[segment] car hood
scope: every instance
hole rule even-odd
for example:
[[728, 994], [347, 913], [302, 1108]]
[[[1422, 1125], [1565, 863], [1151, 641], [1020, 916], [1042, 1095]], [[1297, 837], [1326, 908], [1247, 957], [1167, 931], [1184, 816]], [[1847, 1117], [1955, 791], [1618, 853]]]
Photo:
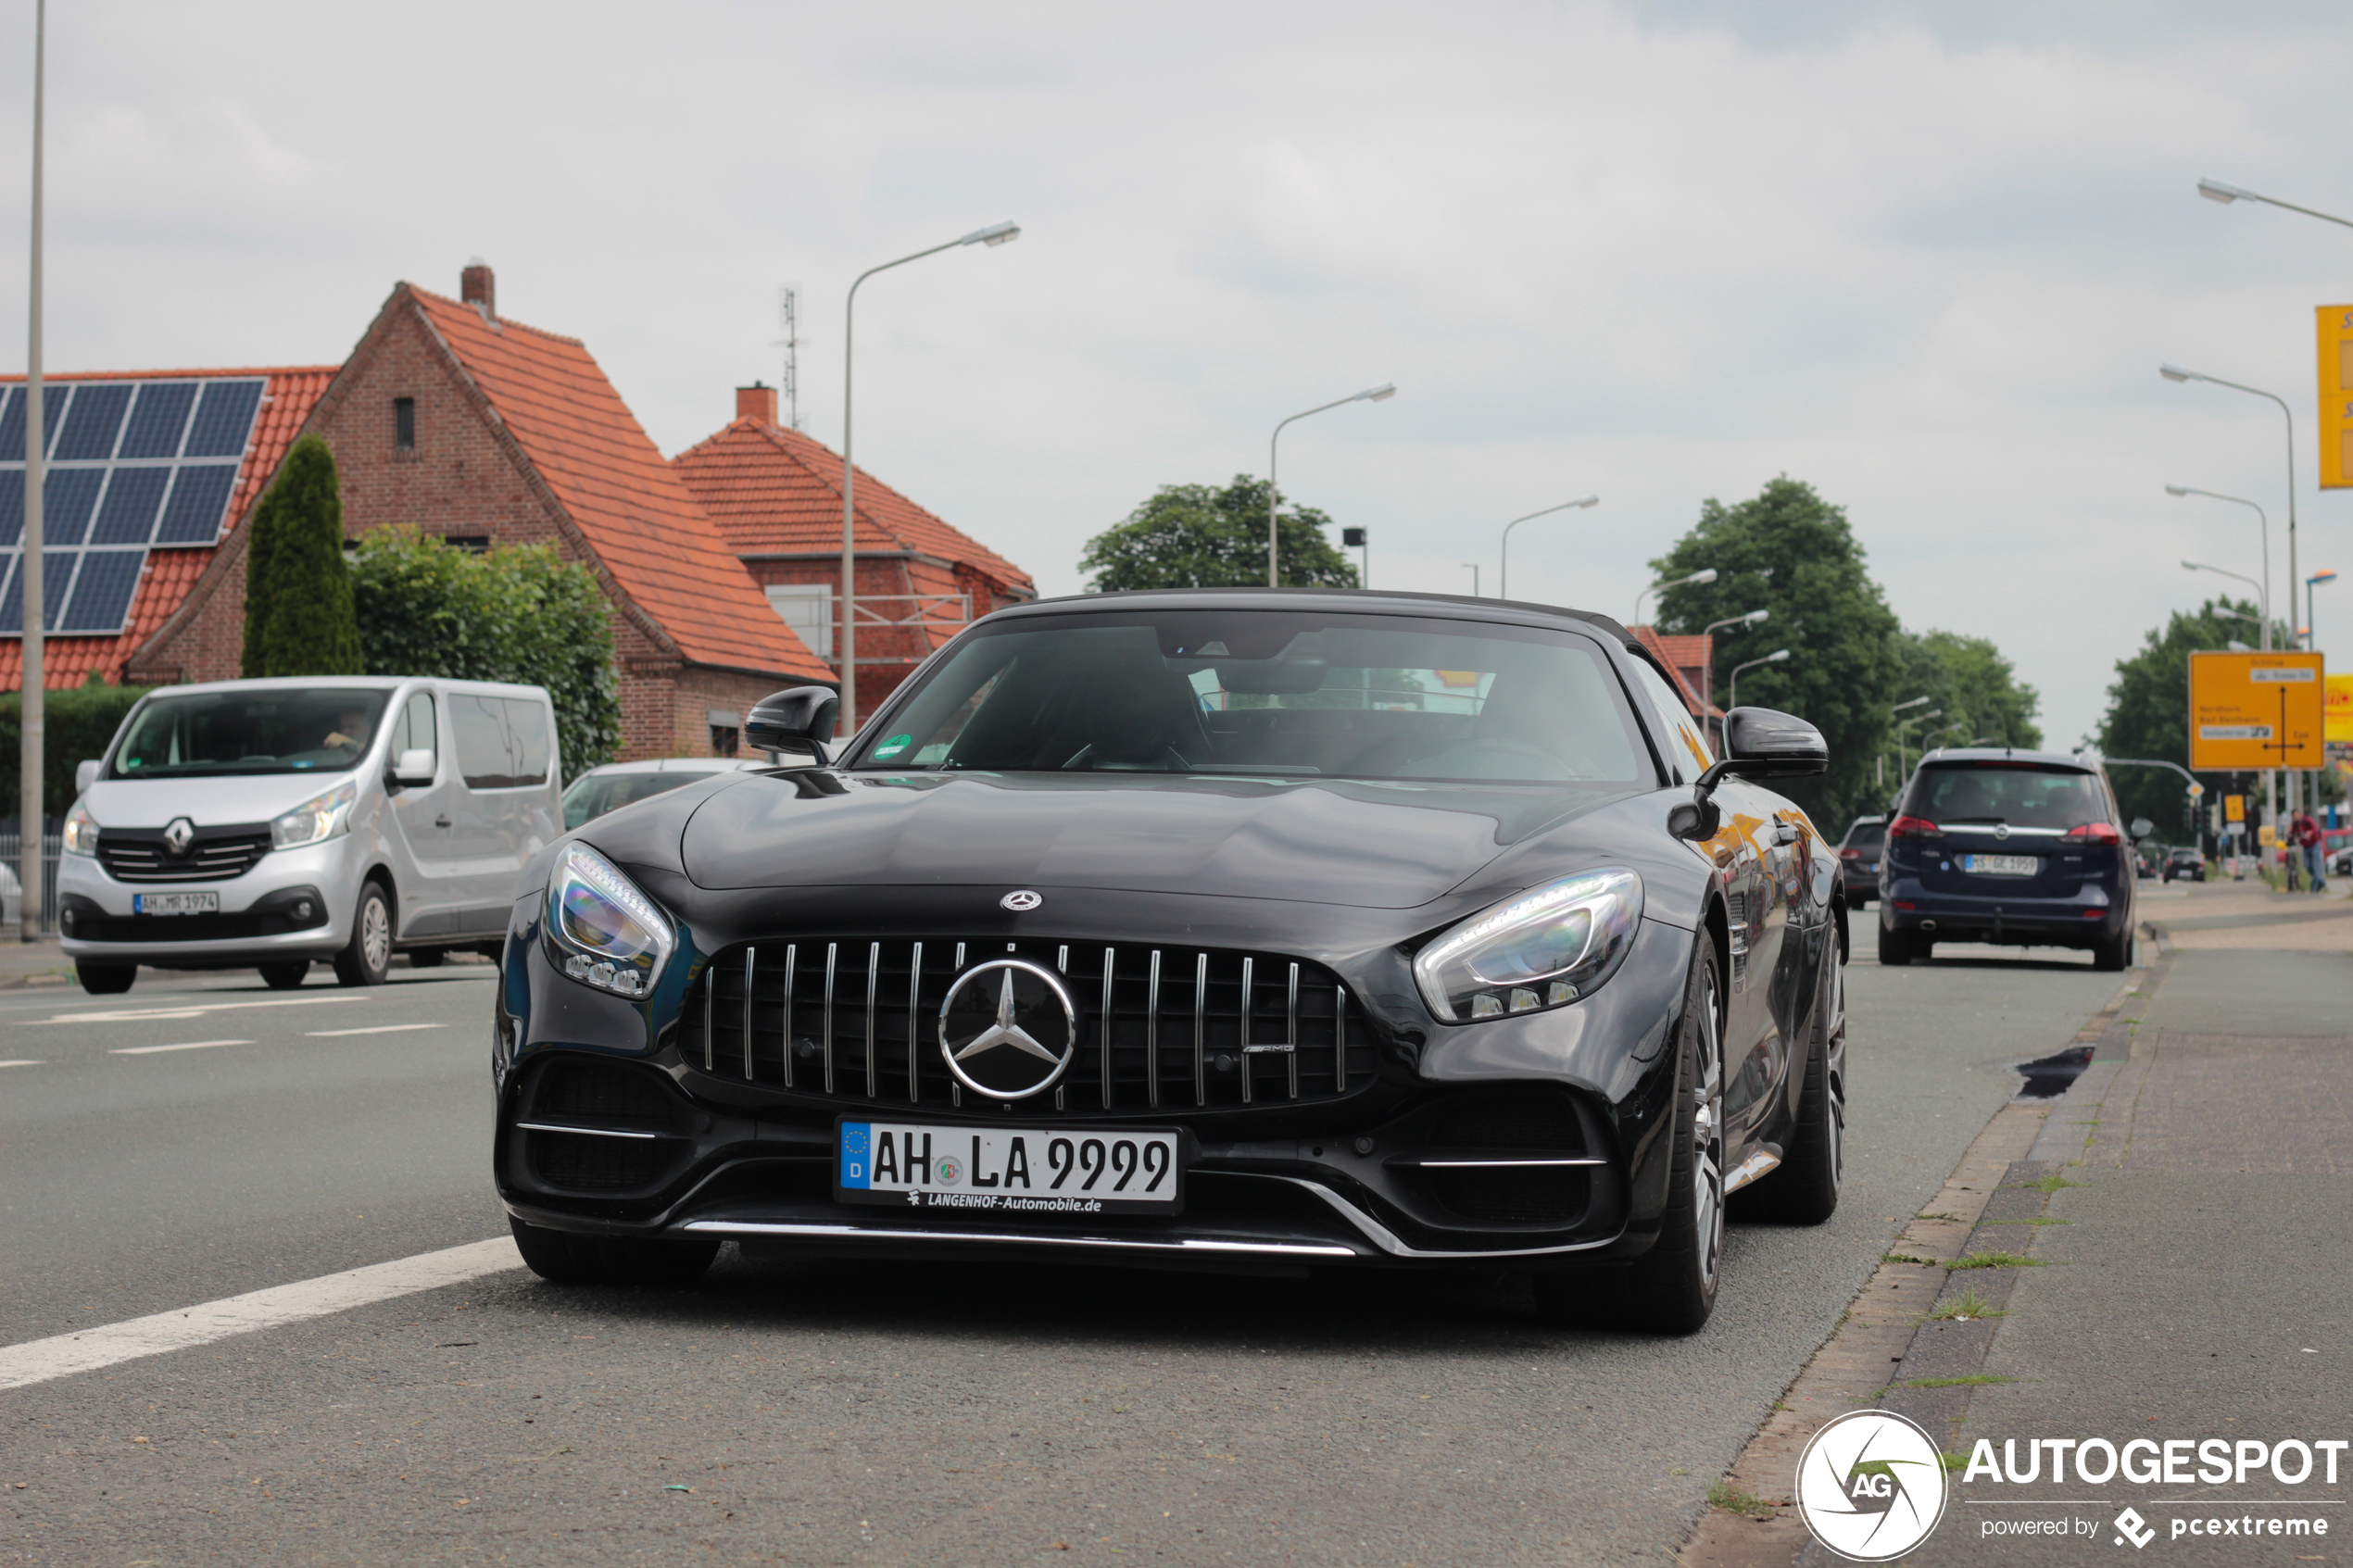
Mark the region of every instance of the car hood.
[[258, 774], [201, 778], [104, 779], [94, 782], [80, 799], [103, 829], [162, 828], [182, 816], [198, 827], [263, 822], [344, 782], [362, 778], [363, 769], [334, 772], [316, 771], [282, 774]]
[[1414, 908], [1446, 894], [1522, 840], [1595, 809], [1625, 793], [1549, 788], [1155, 776], [1064, 778], [988, 774], [871, 776], [809, 771], [749, 777], [704, 797], [684, 828], [682, 867], [696, 884], [713, 889], [840, 884], [1053, 886], [1252, 897], [1389, 909]]

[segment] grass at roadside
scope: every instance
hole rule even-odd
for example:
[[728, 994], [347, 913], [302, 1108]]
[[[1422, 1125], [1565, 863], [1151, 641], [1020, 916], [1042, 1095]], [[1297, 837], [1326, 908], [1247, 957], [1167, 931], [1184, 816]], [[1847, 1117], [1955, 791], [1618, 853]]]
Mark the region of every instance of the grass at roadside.
[[1712, 1507], [1755, 1520], [1766, 1520], [1775, 1517], [1779, 1504], [1746, 1491], [1728, 1480], [1719, 1480], [1710, 1484], [1706, 1499]]
[[1930, 1319], [1939, 1321], [1969, 1321], [1999, 1317], [2007, 1314], [1992, 1308], [1980, 1293], [1972, 1289], [1957, 1298], [1936, 1304], [1928, 1314]]

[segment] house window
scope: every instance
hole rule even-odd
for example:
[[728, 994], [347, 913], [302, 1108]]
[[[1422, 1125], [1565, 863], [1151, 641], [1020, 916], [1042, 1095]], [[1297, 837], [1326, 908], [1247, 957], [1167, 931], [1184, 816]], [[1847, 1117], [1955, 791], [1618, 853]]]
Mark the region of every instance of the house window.
[[767, 583], [764, 591], [773, 608], [819, 658], [831, 659], [834, 646], [834, 586], [829, 583]]
[[710, 733], [712, 756], [731, 758], [738, 756], [740, 742], [741, 714], [734, 711], [712, 709], [706, 711]]
[[415, 400], [411, 397], [399, 397], [393, 400], [395, 422], [395, 443], [396, 450], [410, 451], [415, 449], [416, 440]]
[[447, 534], [442, 537], [445, 544], [455, 549], [471, 554], [485, 554], [491, 546], [491, 537], [482, 534]]

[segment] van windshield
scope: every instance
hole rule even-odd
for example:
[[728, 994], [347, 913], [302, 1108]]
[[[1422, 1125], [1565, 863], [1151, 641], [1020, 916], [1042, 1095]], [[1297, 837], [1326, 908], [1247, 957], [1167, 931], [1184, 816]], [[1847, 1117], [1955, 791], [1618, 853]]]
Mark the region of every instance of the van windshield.
[[384, 690], [331, 688], [213, 692], [153, 697], [139, 710], [107, 774], [114, 779], [350, 771], [364, 758], [378, 733], [387, 696]]

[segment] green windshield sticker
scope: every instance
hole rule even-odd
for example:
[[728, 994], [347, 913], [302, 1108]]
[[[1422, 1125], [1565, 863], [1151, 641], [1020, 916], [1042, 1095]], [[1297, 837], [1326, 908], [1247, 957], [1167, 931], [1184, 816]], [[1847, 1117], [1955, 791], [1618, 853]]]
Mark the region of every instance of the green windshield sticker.
[[876, 759], [885, 759], [897, 756], [912, 744], [912, 734], [903, 734], [888, 738], [875, 753]]

